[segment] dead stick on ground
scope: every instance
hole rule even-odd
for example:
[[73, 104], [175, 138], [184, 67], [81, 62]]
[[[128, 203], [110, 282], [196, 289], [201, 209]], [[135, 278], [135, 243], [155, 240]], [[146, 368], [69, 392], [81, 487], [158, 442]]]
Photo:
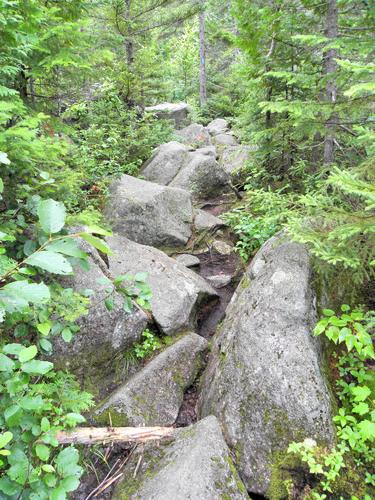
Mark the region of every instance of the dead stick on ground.
[[57, 439], [60, 444], [82, 444], [91, 445], [96, 443], [113, 442], [134, 442], [139, 443], [158, 440], [173, 436], [175, 429], [170, 427], [143, 427], [139, 428], [131, 427], [117, 427], [113, 428], [109, 427], [102, 428], [90, 427], [82, 427], [70, 432], [61, 431], [57, 433]]

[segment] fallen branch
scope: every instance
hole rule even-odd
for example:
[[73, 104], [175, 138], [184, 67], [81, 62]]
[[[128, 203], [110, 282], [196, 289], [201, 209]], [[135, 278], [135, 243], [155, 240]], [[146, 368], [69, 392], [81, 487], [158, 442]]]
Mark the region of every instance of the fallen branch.
[[91, 445], [96, 443], [111, 442], [132, 442], [141, 443], [151, 441], [159, 440], [173, 435], [175, 429], [170, 427], [141, 427], [137, 428], [133, 427], [119, 427], [115, 428], [109, 427], [102, 428], [98, 427], [81, 427], [69, 432], [61, 431], [57, 433], [57, 439], [60, 444], [82, 444]]

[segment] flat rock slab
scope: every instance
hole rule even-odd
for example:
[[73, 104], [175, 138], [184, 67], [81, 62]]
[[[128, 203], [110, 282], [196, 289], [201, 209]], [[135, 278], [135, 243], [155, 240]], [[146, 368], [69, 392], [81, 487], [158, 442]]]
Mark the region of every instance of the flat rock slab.
[[231, 283], [233, 277], [230, 275], [220, 274], [216, 274], [218, 275], [207, 276], [206, 278], [207, 280], [213, 287], [218, 289], [223, 288]]
[[175, 257], [175, 260], [180, 263], [189, 268], [197, 267], [201, 264], [199, 258], [193, 255], [189, 254], [180, 254]]
[[162, 119], [167, 119], [173, 121], [174, 125], [176, 129], [180, 129], [188, 125], [189, 120], [188, 116], [190, 111], [189, 107], [187, 103], [163, 103], [153, 106], [145, 107], [146, 112], [154, 114], [157, 118]]
[[226, 224], [222, 220], [206, 211], [197, 208], [194, 212], [195, 216], [194, 217], [194, 226], [197, 231], [212, 230], [220, 227], [224, 227]]
[[195, 148], [204, 146], [208, 146], [211, 144], [211, 140], [210, 135], [206, 128], [203, 125], [194, 123], [176, 132], [176, 134], [179, 138], [180, 141]]
[[118, 235], [107, 240], [114, 253], [108, 257], [110, 270], [115, 276], [129, 273], [133, 275], [140, 271], [148, 273], [147, 281], [152, 291], [152, 314], [160, 329], [167, 335], [171, 335], [188, 330], [194, 330], [197, 311], [201, 305], [215, 297], [216, 293], [210, 285], [201, 277], [161, 251], [148, 246], [140, 245]]
[[203, 364], [203, 354], [208, 346], [207, 341], [193, 332], [183, 337], [154, 358], [141, 371], [136, 374], [125, 384], [117, 389], [95, 412], [94, 418], [101, 423], [105, 423], [109, 425], [111, 421], [116, 426], [172, 426], [176, 420], [183, 400], [184, 392], [194, 381]]
[[218, 153], [215, 146], [205, 146], [207, 147], [202, 147], [196, 150], [195, 152], [201, 154], [211, 156], [215, 158], [216, 160], [218, 157]]
[[206, 128], [211, 135], [214, 136], [221, 134], [224, 134], [229, 131], [229, 125], [226, 119], [217, 118], [208, 124]]
[[161, 443], [158, 447], [147, 446], [144, 452], [144, 456], [136, 476], [134, 472], [140, 456], [135, 455], [125, 470], [124, 479], [116, 487], [113, 498], [117, 500], [125, 499], [152, 500], [208, 500], [231, 499], [236, 500], [249, 499], [247, 492], [234, 466], [227, 446], [224, 440], [218, 423], [215, 417], [210, 416], [190, 427], [176, 431], [176, 437], [169, 444]]
[[212, 248], [218, 253], [222, 255], [230, 255], [234, 250], [233, 246], [223, 241], [219, 240], [215, 240], [212, 244]]
[[123, 298], [117, 293], [113, 294], [114, 302], [114, 308], [109, 312], [103, 303], [108, 294], [105, 290], [106, 286], [99, 284], [98, 280], [106, 279], [105, 266], [97, 251], [82, 241], [80, 246], [89, 256], [90, 269], [86, 271], [76, 268], [74, 276], [63, 278], [64, 287], [70, 287], [79, 292], [89, 289], [95, 293], [90, 296], [90, 303], [88, 313], [82, 316], [77, 322], [81, 330], [74, 336], [72, 341], [68, 343], [64, 342], [61, 336], [54, 337], [53, 346], [53, 360], [59, 369], [68, 369], [75, 373], [84, 388], [89, 390], [96, 394], [103, 394], [105, 387], [111, 385], [116, 377], [115, 367], [121, 371], [122, 353], [140, 339], [147, 324], [147, 316], [142, 312], [136, 309], [130, 314], [125, 313], [123, 306]]
[[305, 247], [279, 236], [271, 239], [264, 245], [253, 260], [229, 305], [222, 328], [215, 338], [212, 356], [204, 376], [200, 400], [201, 416], [215, 414], [222, 425], [228, 445], [236, 451], [237, 465], [249, 492], [265, 495], [270, 484], [272, 466], [278, 454], [285, 455], [289, 442], [311, 438], [330, 444], [333, 438], [331, 398], [329, 390], [325, 379], [319, 339], [313, 337], [312, 332], [316, 320], [315, 297], [312, 285], [312, 271], [308, 253]]
[[169, 187], [139, 179], [127, 175], [123, 175], [111, 184], [109, 201], [105, 213], [106, 217], [111, 223], [114, 231], [136, 242], [159, 247], [173, 247], [184, 246], [192, 235], [191, 227], [193, 220], [193, 213], [190, 194], [182, 189]]

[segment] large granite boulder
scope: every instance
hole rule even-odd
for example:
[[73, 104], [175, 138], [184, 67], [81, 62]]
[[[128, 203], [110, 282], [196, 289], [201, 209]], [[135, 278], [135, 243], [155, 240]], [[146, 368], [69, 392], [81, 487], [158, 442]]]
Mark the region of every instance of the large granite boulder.
[[159, 184], [181, 189], [190, 192], [194, 199], [202, 199], [231, 191], [230, 184], [230, 177], [216, 160], [213, 148], [204, 148], [204, 152], [200, 149], [194, 152], [190, 152], [186, 146], [175, 142], [171, 142], [158, 147], [150, 160], [146, 163], [141, 172], [144, 178], [148, 180]]
[[183, 143], [196, 148], [206, 146], [210, 146], [211, 142], [210, 135], [206, 128], [203, 125], [194, 123], [176, 132], [176, 134]]
[[221, 134], [215, 135], [213, 138], [213, 142], [216, 146], [221, 147], [234, 146], [238, 144], [238, 143], [234, 135], [230, 133], [223, 133]]
[[191, 236], [191, 226], [193, 219], [193, 213], [190, 194], [186, 191], [149, 182], [126, 175], [122, 175], [119, 179], [115, 180], [111, 186], [109, 202], [105, 212], [107, 218], [112, 224], [114, 231], [139, 243], [162, 247], [173, 247], [185, 245]]
[[214, 500], [224, 499], [241, 500], [250, 498], [234, 466], [227, 446], [224, 440], [218, 423], [214, 416], [210, 416], [188, 428], [176, 430], [174, 439], [167, 443], [163, 442], [158, 446], [148, 445], [143, 452], [143, 459], [138, 466], [137, 474], [133, 473], [139, 463], [139, 457], [136, 453], [125, 470], [124, 479], [116, 486], [113, 498], [117, 500], [133, 499], [144, 500], [188, 500]]
[[114, 275], [135, 274], [140, 271], [148, 273], [147, 281], [152, 291], [152, 314], [159, 328], [167, 335], [173, 335], [190, 329], [194, 329], [197, 311], [201, 305], [216, 297], [216, 293], [206, 281], [195, 273], [157, 249], [147, 246], [140, 245], [116, 234], [116, 236], [107, 239], [114, 254], [109, 256], [109, 269]]
[[246, 180], [246, 173], [245, 168], [248, 161], [250, 157], [251, 152], [254, 151], [254, 147], [245, 145], [236, 145], [234, 146], [229, 146], [224, 148], [221, 155], [220, 163], [226, 172], [234, 179], [240, 181]]
[[173, 123], [176, 129], [180, 129], [188, 125], [189, 119], [189, 108], [188, 104], [184, 103], [163, 103], [153, 106], [146, 107], [145, 112], [151, 113], [157, 118], [171, 120]]
[[190, 192], [195, 199], [203, 199], [216, 196], [222, 193], [231, 191], [228, 174], [224, 170], [218, 163], [212, 155], [205, 155], [198, 153], [190, 153], [188, 163], [179, 172], [169, 184], [169, 186], [183, 189]]
[[253, 260], [229, 305], [226, 318], [214, 342], [213, 354], [204, 376], [200, 398], [200, 411], [202, 416], [213, 414], [219, 419], [228, 444], [236, 453], [238, 468], [249, 492], [265, 495], [269, 486], [272, 466], [277, 468], [277, 459], [284, 454], [289, 442], [311, 438], [323, 443], [330, 443], [333, 438], [330, 392], [325, 379], [320, 341], [311, 334], [316, 320], [315, 297], [312, 285], [312, 272], [308, 253], [305, 247], [290, 241], [283, 234], [269, 240], [261, 249]]
[[168, 185], [186, 164], [189, 158], [189, 148], [180, 142], [172, 141], [157, 147], [152, 156], [143, 166], [141, 174], [144, 178], [152, 182], [164, 185]]
[[229, 125], [226, 119], [218, 118], [209, 123], [206, 128], [211, 135], [214, 136], [221, 134], [224, 134], [229, 131]]
[[108, 278], [108, 273], [98, 253], [85, 242], [81, 242], [81, 247], [89, 256], [90, 269], [86, 271], [77, 268], [73, 276], [63, 278], [63, 286], [72, 288], [78, 293], [89, 289], [94, 292], [89, 299], [88, 313], [77, 320], [80, 330], [69, 343], [64, 342], [60, 335], [53, 339], [53, 360], [57, 368], [66, 369], [75, 373], [84, 388], [89, 390], [95, 394], [104, 397], [106, 388], [115, 383], [118, 377], [123, 378], [125, 369], [123, 357], [123, 353], [139, 340], [147, 324], [147, 315], [135, 308], [131, 314], [124, 313], [123, 300], [119, 294], [114, 293], [114, 308], [109, 312], [105, 306], [104, 301], [108, 294], [105, 290], [106, 286], [97, 282]]
[[137, 373], [115, 391], [95, 412], [95, 418], [98, 422], [108, 424], [112, 421], [114, 426], [155, 426], [159, 425], [166, 426], [173, 425], [176, 421], [185, 391], [194, 381], [202, 366], [204, 353], [208, 345], [207, 341], [193, 332], [178, 340], [149, 362], [142, 370]]

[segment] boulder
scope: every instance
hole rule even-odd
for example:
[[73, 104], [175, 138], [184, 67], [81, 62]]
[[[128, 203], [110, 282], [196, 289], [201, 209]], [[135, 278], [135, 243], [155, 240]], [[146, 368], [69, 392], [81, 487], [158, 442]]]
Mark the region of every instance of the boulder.
[[118, 376], [123, 377], [125, 367], [123, 357], [123, 353], [139, 340], [147, 324], [147, 316], [136, 308], [128, 315], [123, 308], [123, 298], [118, 294], [114, 293], [114, 308], [109, 312], [103, 302], [108, 295], [105, 291], [106, 287], [97, 282], [106, 278], [108, 273], [97, 251], [89, 246], [86, 242], [82, 242], [81, 247], [89, 256], [90, 269], [86, 271], [76, 268], [74, 276], [63, 278], [63, 285], [79, 292], [89, 289], [95, 292], [90, 298], [88, 314], [82, 316], [77, 322], [81, 329], [69, 343], [64, 342], [61, 336], [55, 337], [53, 343], [53, 360], [58, 369], [67, 369], [75, 373], [84, 388], [89, 390], [95, 394], [104, 397], [106, 387], [116, 382]]
[[171, 141], [160, 146], [155, 150], [152, 156], [144, 165], [141, 172], [144, 178], [152, 182], [164, 185], [168, 185], [174, 178], [177, 174], [187, 163], [189, 158], [189, 149], [184, 145], [175, 141]]
[[202, 366], [204, 352], [207, 348], [208, 344], [206, 340], [192, 332], [178, 340], [149, 362], [141, 371], [137, 373], [115, 391], [95, 412], [94, 419], [102, 424], [108, 424], [112, 421], [115, 426], [168, 426], [173, 425], [177, 418], [183, 399], [185, 390], [193, 383]]
[[162, 247], [169, 247], [184, 246], [192, 235], [191, 226], [193, 219], [193, 214], [190, 193], [181, 189], [164, 186], [125, 175], [114, 181], [110, 189], [109, 203], [106, 209], [106, 217], [111, 223], [114, 231], [139, 243]]
[[218, 163], [213, 156], [209, 156], [198, 153], [190, 153], [188, 163], [179, 172], [169, 184], [172, 187], [183, 189], [190, 192], [195, 199], [202, 199], [219, 195], [224, 192], [230, 192], [229, 176]]
[[194, 217], [194, 226], [197, 231], [212, 230], [226, 225], [222, 220], [206, 211], [197, 208], [194, 212], [195, 216]]
[[208, 301], [216, 297], [216, 293], [210, 285], [201, 277], [164, 253], [154, 248], [138, 244], [118, 235], [107, 239], [114, 254], [108, 257], [110, 270], [114, 275], [135, 274], [140, 271], [148, 273], [147, 281], [152, 291], [152, 314], [161, 331], [167, 335], [173, 335], [190, 329], [194, 329], [196, 320], [196, 314], [199, 307]]
[[215, 146], [205, 146], [207, 147], [202, 147], [196, 150], [195, 152], [201, 154], [211, 156], [215, 158], [216, 159], [218, 159], [218, 154]]
[[218, 289], [223, 288], [231, 283], [233, 277], [232, 275], [220, 274], [216, 274], [218, 275], [207, 276], [206, 278], [209, 283], [215, 288]]
[[313, 337], [312, 332], [316, 320], [315, 297], [312, 285], [312, 272], [308, 252], [305, 247], [290, 241], [283, 234], [269, 240], [261, 249], [253, 260], [230, 303], [221, 329], [214, 341], [213, 354], [204, 376], [200, 396], [200, 414], [204, 416], [212, 414], [216, 415], [222, 426], [227, 443], [235, 451], [240, 474], [250, 492], [265, 495], [270, 485], [271, 470], [276, 471], [279, 458], [285, 456], [289, 442], [312, 438], [321, 443], [331, 443], [333, 438], [332, 417], [330, 393], [324, 374], [320, 340]]
[[219, 240], [215, 240], [212, 244], [212, 248], [218, 253], [222, 255], [230, 255], [234, 250], [233, 246], [223, 241]]
[[218, 118], [209, 123], [206, 128], [211, 135], [214, 136], [221, 134], [224, 134], [229, 131], [229, 126], [228, 121], [224, 119]]
[[218, 146], [233, 146], [238, 144], [236, 138], [231, 134], [227, 133], [224, 133], [216, 135], [213, 138], [213, 142]]
[[175, 257], [176, 260], [180, 263], [189, 268], [196, 267], [200, 266], [200, 262], [199, 258], [193, 255], [189, 254], [180, 254]]
[[151, 113], [157, 118], [162, 119], [172, 120], [176, 129], [180, 129], [188, 125], [189, 120], [188, 118], [189, 112], [189, 108], [188, 104], [184, 103], [163, 103], [153, 106], [146, 107], [144, 111]]
[[116, 487], [113, 496], [114, 500], [128, 499], [149, 500], [174, 500], [178, 499], [205, 500], [224, 499], [241, 500], [249, 499], [247, 492], [235, 468], [227, 446], [224, 440], [218, 423], [215, 417], [210, 416], [188, 428], [176, 430], [174, 439], [170, 442], [162, 442], [159, 446], [148, 445], [143, 452], [143, 459], [138, 466], [140, 456], [136, 453], [125, 470], [124, 478]]
[[198, 124], [194, 123], [176, 132], [176, 134], [183, 143], [193, 147], [209, 146], [211, 143], [210, 135], [207, 130], [203, 125]]
[[246, 173], [242, 172], [247, 163], [250, 157], [250, 153], [255, 150], [252, 146], [240, 145], [236, 145], [234, 146], [229, 146], [224, 148], [221, 155], [220, 163], [223, 167], [226, 172], [233, 178], [237, 180], [246, 180]]
[[142, 175], [149, 181], [175, 188], [183, 189], [189, 192], [196, 198], [203, 198], [217, 195], [222, 193], [231, 191], [229, 183], [230, 177], [218, 163], [215, 155], [206, 151], [202, 154], [199, 149], [195, 152], [189, 152], [187, 147], [176, 142], [171, 142], [161, 146], [157, 149], [152, 157], [145, 165], [142, 171]]

